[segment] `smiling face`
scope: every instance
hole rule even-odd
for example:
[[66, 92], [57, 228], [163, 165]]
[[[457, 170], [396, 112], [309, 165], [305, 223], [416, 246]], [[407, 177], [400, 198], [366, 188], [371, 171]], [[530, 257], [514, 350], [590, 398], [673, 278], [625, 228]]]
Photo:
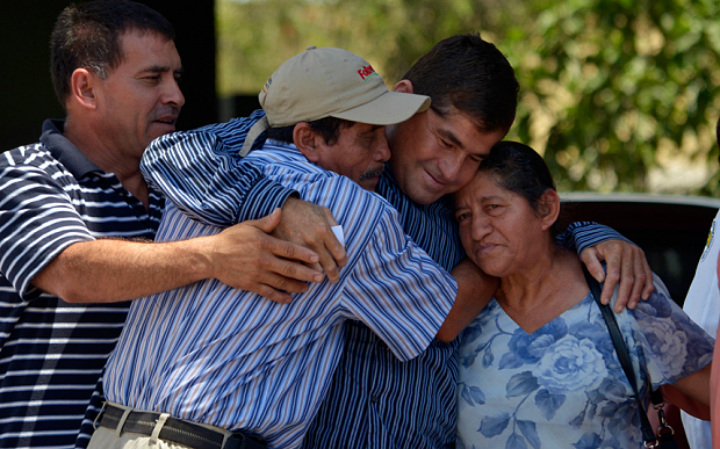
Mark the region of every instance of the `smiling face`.
[[150, 31], [129, 30], [121, 36], [121, 45], [124, 57], [121, 63], [109, 73], [105, 80], [95, 76], [97, 81], [95, 93], [101, 133], [107, 140], [119, 147], [122, 153], [134, 156], [140, 155], [153, 139], [174, 131], [177, 119], [185, 100], [178, 84], [182, 71], [181, 61], [173, 41], [157, 33]]
[[319, 146], [316, 158], [313, 162], [323, 168], [348, 177], [368, 190], [374, 191], [380, 178], [385, 162], [391, 157], [383, 126], [360, 123], [353, 123], [348, 127], [340, 126], [338, 140], [330, 146], [322, 138]]
[[[537, 263], [537, 258], [548, 247], [548, 243], [552, 238], [549, 229], [555, 219], [551, 216], [542, 216], [535, 211], [525, 197], [502, 187], [498, 182], [498, 176], [487, 172], [478, 172], [469, 183], [455, 195], [455, 213], [463, 246], [469, 258], [486, 273], [492, 276], [502, 277], [528, 269]], [[548, 195], [552, 196], [554, 192], [548, 191]]]
[[491, 148], [505, 136], [505, 129], [481, 133], [475, 122], [459, 111], [453, 108], [450, 112], [442, 116], [432, 109], [414, 116], [405, 122], [388, 127], [387, 133], [392, 155], [390, 163], [395, 178], [401, 190], [413, 201], [420, 204], [431, 204], [447, 194], [456, 192], [470, 181], [482, 160], [489, 154]]

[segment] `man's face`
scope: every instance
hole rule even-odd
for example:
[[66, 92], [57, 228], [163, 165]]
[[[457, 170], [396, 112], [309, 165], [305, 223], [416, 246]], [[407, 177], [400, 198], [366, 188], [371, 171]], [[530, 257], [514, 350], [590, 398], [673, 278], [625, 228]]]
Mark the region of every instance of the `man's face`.
[[395, 178], [400, 188], [410, 199], [419, 204], [431, 204], [447, 194], [456, 192], [471, 180], [480, 163], [489, 153], [491, 148], [505, 136], [506, 131], [481, 132], [472, 120], [455, 108], [443, 118], [432, 109], [414, 116], [405, 122], [387, 127], [387, 134], [392, 154], [390, 164]]
[[368, 190], [374, 191], [377, 185], [385, 163], [390, 157], [390, 153], [385, 135], [385, 127], [361, 123], [355, 123], [348, 127], [340, 127], [338, 140], [332, 145], [324, 145], [321, 152], [321, 157], [316, 163], [323, 168], [348, 177], [358, 183], [362, 187]]
[[120, 65], [113, 69], [104, 80], [96, 77], [98, 81], [95, 93], [100, 118], [98, 122], [103, 136], [123, 154], [135, 157], [139, 157], [152, 140], [167, 133], [174, 132], [177, 119], [185, 100], [178, 84], [182, 70], [180, 58], [173, 41], [155, 32], [143, 32], [132, 30], [121, 35], [121, 47], [125, 56]]

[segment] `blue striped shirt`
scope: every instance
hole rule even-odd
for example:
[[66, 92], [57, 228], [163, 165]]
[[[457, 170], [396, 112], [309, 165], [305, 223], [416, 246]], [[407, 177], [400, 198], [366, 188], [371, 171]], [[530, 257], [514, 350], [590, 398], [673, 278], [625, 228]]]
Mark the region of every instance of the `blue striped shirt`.
[[[262, 110], [257, 110], [248, 118], [237, 118], [225, 123], [209, 125], [195, 130], [172, 133], [161, 137], [152, 142], [141, 161], [141, 168], [148, 183], [168, 194], [167, 198], [188, 215], [203, 222], [219, 226], [226, 226], [266, 215], [277, 207], [281, 207], [289, 196], [295, 194], [294, 190], [265, 178], [259, 168], [246, 164], [239, 168], [241, 160], [238, 153], [251, 126], [265, 114]], [[262, 146], [263, 139], [258, 139], [252, 148], [256, 149]]]
[[[319, 411], [303, 443], [306, 448], [332, 447], [403, 448], [436, 448], [454, 446], [457, 368], [457, 342], [445, 343], [437, 340], [420, 356], [406, 363], [399, 363], [387, 352], [387, 347], [359, 323], [348, 323], [345, 327], [346, 346], [326, 399]], [[435, 261], [449, 271], [465, 257], [460, 241], [452, 207], [445, 199], [426, 206], [416, 204], [401, 192], [388, 170], [383, 175], [377, 189], [399, 212], [404, 229]]]
[[[344, 325], [346, 345], [328, 394], [305, 438], [304, 447], [401, 448], [439, 448], [454, 446], [456, 419], [455, 381], [457, 377], [456, 344], [434, 341], [422, 355], [406, 363], [399, 363], [373, 333], [360, 323], [350, 321]], [[239, 151], [249, 128], [264, 114], [257, 110], [249, 117], [202, 128], [193, 133], [173, 135], [170, 145], [149, 148], [141, 166], [148, 182], [153, 182], [179, 207], [199, 220], [223, 226], [245, 220], [258, 218], [271, 212], [277, 204], [245, 195], [241, 198], [229, 187], [245, 179], [246, 165], [240, 163]], [[450, 205], [444, 199], [425, 207], [414, 203], [401, 192], [390, 173], [386, 170], [376, 190], [398, 210], [401, 223], [406, 233], [441, 266], [449, 271], [464, 257]], [[592, 223], [574, 223], [559, 241], [569, 248], [577, 247], [577, 253], [604, 240], [622, 237], [610, 228]], [[212, 173], [212, 177], [203, 179], [203, 184], [194, 182], [198, 175], [192, 167], [202, 167], [203, 173]], [[251, 205], [241, 202], [252, 198]]]
[[149, 211], [125, 189], [114, 175], [102, 172], [61, 134], [62, 122], [45, 121], [40, 142], [1, 153], [0, 160], [0, 447], [25, 448], [73, 448], [82, 420], [102, 372], [103, 366], [119, 335], [129, 304], [122, 303], [93, 306], [68, 304], [33, 287], [30, 282], [55, 256], [74, 243], [106, 237], [153, 238], [161, 217], [163, 201], [157, 193], [151, 190]]
[[[308, 292], [295, 296], [291, 304], [277, 304], [251, 292], [235, 290], [213, 279], [133, 302], [119, 345], [109, 359], [104, 385], [108, 400], [136, 408], [169, 413], [176, 417], [234, 430], [243, 429], [263, 436], [273, 448], [297, 448], [325, 393], [344, 345], [342, 322], [348, 319], [359, 321], [383, 342], [392, 358], [404, 363], [423, 353], [449, 312], [456, 293], [456, 282], [405, 235], [398, 221], [397, 212], [381, 197], [365, 190], [347, 178], [323, 170], [308, 161], [295, 147], [270, 141], [262, 149], [252, 152], [245, 160], [263, 171], [266, 178], [298, 191], [302, 198], [329, 208], [345, 233], [348, 261], [337, 284], [326, 282], [311, 285]], [[174, 240], [220, 232], [220, 228], [193, 220], [169, 203], [156, 238]]]

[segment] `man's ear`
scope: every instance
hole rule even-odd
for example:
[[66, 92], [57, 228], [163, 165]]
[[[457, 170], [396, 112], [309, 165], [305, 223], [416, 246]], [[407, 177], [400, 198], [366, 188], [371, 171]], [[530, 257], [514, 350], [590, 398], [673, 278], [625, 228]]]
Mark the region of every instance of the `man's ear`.
[[393, 91], [397, 92], [406, 93], [414, 93], [413, 88], [411, 81], [405, 79], [398, 82], [393, 89]]
[[71, 80], [71, 88], [69, 101], [73, 101], [86, 108], [93, 109], [97, 108], [97, 101], [95, 95], [95, 84], [97, 80], [94, 74], [84, 68], [78, 68], [72, 73]]
[[551, 189], [547, 189], [541, 196], [539, 200], [538, 211], [542, 220], [542, 224], [543, 230], [549, 229], [558, 219], [561, 205], [559, 196], [555, 190]]
[[309, 123], [305, 122], [296, 123], [293, 133], [293, 140], [296, 146], [303, 155], [311, 162], [316, 163], [320, 160], [321, 154], [321, 144], [322, 137], [312, 129]]

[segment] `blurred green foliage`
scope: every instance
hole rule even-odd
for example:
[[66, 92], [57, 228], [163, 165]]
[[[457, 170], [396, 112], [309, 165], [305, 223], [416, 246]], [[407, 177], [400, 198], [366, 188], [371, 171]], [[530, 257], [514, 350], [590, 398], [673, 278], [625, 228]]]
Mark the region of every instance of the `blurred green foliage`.
[[545, 156], [562, 191], [577, 190], [656, 192], [718, 196], [720, 188], [715, 127], [720, 111], [720, 4], [715, 0], [564, 0], [362, 0], [217, 0], [219, 95], [255, 94], [277, 66], [309, 45], [342, 47], [367, 58], [392, 88], [414, 61], [439, 40], [456, 33], [477, 32], [500, 49], [512, 64], [521, 87], [519, 111], [509, 137], [528, 143]]

